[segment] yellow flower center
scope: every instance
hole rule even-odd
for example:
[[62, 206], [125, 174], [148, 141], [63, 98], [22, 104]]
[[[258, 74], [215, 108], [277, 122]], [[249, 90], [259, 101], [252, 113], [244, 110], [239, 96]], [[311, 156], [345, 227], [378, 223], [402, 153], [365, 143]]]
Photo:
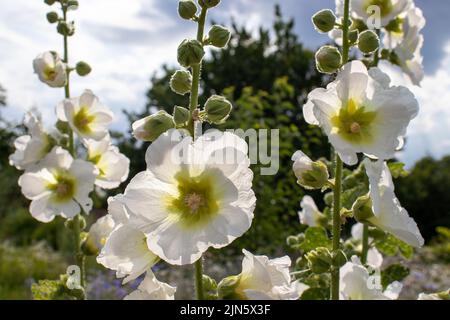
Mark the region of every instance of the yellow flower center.
[[54, 67], [53, 67], [46, 65], [43, 71], [44, 78], [48, 81], [54, 81], [57, 75], [57, 74]]
[[364, 7], [364, 8], [367, 13], [367, 9], [371, 6], [378, 6], [380, 9], [380, 13], [381, 17], [385, 17], [391, 13], [393, 9], [393, 5], [391, 0], [367, 0]]
[[202, 195], [194, 192], [187, 195], [186, 195], [185, 199], [185, 203], [190, 210], [192, 214], [194, 214], [198, 212], [200, 208], [204, 206], [206, 203], [205, 199], [204, 199], [203, 195]]
[[373, 140], [374, 136], [373, 127], [374, 122], [377, 116], [377, 113], [373, 111], [368, 111], [365, 106], [357, 104], [354, 100], [350, 99], [345, 106], [341, 108], [337, 114], [331, 118], [332, 130], [338, 134], [345, 140], [353, 144], [370, 144]]
[[55, 176], [56, 183], [48, 184], [47, 189], [52, 191], [52, 200], [58, 203], [70, 201], [74, 197], [76, 189], [76, 180], [72, 177], [66, 172], [58, 172]]
[[89, 114], [88, 112], [88, 108], [86, 107], [81, 107], [79, 111], [74, 115], [74, 117], [73, 121], [75, 126], [81, 133], [86, 134], [91, 132], [90, 124], [94, 121], [95, 117], [94, 116]]

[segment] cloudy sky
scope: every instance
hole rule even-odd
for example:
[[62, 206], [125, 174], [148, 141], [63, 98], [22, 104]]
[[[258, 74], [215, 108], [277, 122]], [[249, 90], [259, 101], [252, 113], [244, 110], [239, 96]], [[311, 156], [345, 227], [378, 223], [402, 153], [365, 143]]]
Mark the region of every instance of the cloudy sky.
[[[77, 33], [70, 40], [70, 59], [73, 63], [80, 60], [86, 61], [92, 65], [94, 71], [87, 78], [72, 77], [72, 93], [77, 96], [86, 88], [92, 89], [100, 98], [103, 103], [112, 108], [117, 116], [113, 128], [124, 131], [129, 129], [121, 110], [141, 110], [145, 104], [145, 92], [148, 88], [150, 76], [164, 63], [176, 65], [176, 49], [181, 39], [195, 35], [195, 24], [177, 18], [177, 0], [80, 0], [80, 9], [69, 16], [76, 21]], [[47, 24], [45, 15], [49, 8], [40, 0], [0, 0], [0, 82], [8, 91], [8, 108], [2, 111], [4, 116], [11, 120], [20, 120], [24, 112], [32, 107], [40, 108], [46, 119], [53, 119], [54, 104], [62, 99], [62, 90], [49, 89], [34, 76], [31, 62], [38, 53], [48, 50], [61, 51], [62, 38], [53, 31], [54, 25]], [[410, 165], [425, 155], [441, 156], [450, 153], [450, 36], [448, 30], [450, 23], [447, 16], [450, 12], [450, 0], [416, 0], [416, 4], [423, 9], [427, 21], [424, 51], [426, 75], [421, 88], [413, 88], [421, 105], [421, 112], [410, 127], [406, 151], [399, 156]], [[285, 16], [296, 18], [296, 32], [308, 48], [315, 49], [328, 39], [316, 33], [310, 23], [310, 16], [320, 8], [334, 8], [334, 0], [223, 0], [220, 9], [212, 10], [210, 18], [227, 25], [232, 18], [254, 30], [260, 25], [270, 26], [273, 20], [273, 8], [275, 3], [279, 3]]]

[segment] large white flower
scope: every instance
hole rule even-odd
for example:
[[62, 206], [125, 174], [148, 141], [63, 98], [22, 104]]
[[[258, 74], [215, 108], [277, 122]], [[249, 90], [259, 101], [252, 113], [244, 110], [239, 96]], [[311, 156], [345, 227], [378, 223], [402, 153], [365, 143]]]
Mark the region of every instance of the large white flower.
[[270, 259], [266, 256], [256, 256], [244, 249], [244, 258], [242, 264], [242, 272], [237, 277], [237, 284], [234, 288], [234, 296], [243, 300], [296, 300], [299, 296], [299, 284], [291, 281], [289, 269], [291, 262], [290, 258], [286, 256], [274, 259]]
[[88, 246], [93, 246], [93, 251], [99, 252], [103, 247], [107, 239], [113, 230], [115, 226], [115, 222], [111, 215], [108, 214], [102, 217], [101, 217], [93, 224], [91, 226], [88, 233], [88, 237], [86, 241]]
[[321, 88], [313, 90], [309, 95], [307, 104], [303, 108], [304, 117], [310, 124], [319, 124], [328, 136], [331, 143], [346, 164], [353, 165], [357, 163], [357, 153], [361, 152], [383, 159], [392, 158], [399, 144], [400, 138], [405, 135], [408, 124], [418, 114], [418, 104], [413, 94], [406, 87], [389, 87], [390, 79], [376, 67], [368, 71], [365, 65], [359, 61], [353, 61], [346, 64], [338, 75], [336, 80], [328, 85], [326, 89]]
[[145, 234], [130, 223], [130, 217], [125, 207], [122, 202], [122, 194], [108, 199], [108, 211], [115, 224], [114, 228], [106, 239], [103, 247], [96, 261], [109, 269], [115, 270], [118, 278], [126, 277], [123, 282], [125, 283], [135, 279], [152, 267], [159, 259], [154, 253], [150, 251], [147, 245], [147, 239]]
[[66, 65], [61, 59], [57, 53], [48, 51], [40, 54], [33, 60], [33, 67], [35, 72], [38, 76], [41, 81], [45, 83], [51, 87], [61, 87], [65, 86], [67, 80]]
[[95, 167], [89, 162], [78, 159], [74, 160], [68, 152], [60, 147], [54, 147], [42, 162], [42, 166], [37, 171], [25, 172], [19, 179], [19, 184], [25, 197], [31, 200], [30, 211], [33, 217], [42, 222], [51, 222], [57, 214], [67, 218], [72, 218], [83, 210], [86, 214], [92, 209], [92, 201], [89, 197], [89, 193], [93, 190], [96, 173]]
[[24, 124], [28, 130], [28, 135], [18, 137], [14, 142], [15, 152], [9, 156], [9, 163], [20, 170], [25, 170], [36, 164], [45, 157], [45, 156], [51, 149], [53, 145], [51, 137], [44, 131], [40, 118], [30, 112], [27, 112], [24, 119]]
[[137, 224], [146, 235], [148, 247], [160, 257], [170, 263], [180, 265], [193, 263], [210, 247], [221, 248], [227, 245], [247, 231], [251, 225], [256, 198], [251, 188], [252, 184], [253, 174], [249, 167], [250, 162], [247, 153], [248, 146], [244, 140], [231, 133], [222, 133], [216, 130], [210, 131], [193, 142], [191, 137], [185, 137], [183, 131], [172, 129], [161, 136], [151, 144], [146, 153], [147, 170], [135, 176], [125, 190], [123, 201], [130, 214], [140, 220]]
[[385, 162], [381, 161], [372, 162], [368, 159], [364, 159], [364, 164], [369, 181], [369, 186], [370, 194], [374, 216], [368, 219], [369, 222], [379, 228], [390, 233], [399, 239], [415, 247], [420, 247], [424, 245], [424, 240], [414, 220], [409, 216], [407, 211], [400, 204], [394, 193], [394, 187], [391, 174], [389, 169]]
[[[374, 247], [370, 247], [367, 253], [367, 265], [368, 265], [376, 269], [379, 269], [382, 265], [383, 261], [383, 257], [381, 253]], [[357, 240], [362, 241], [363, 235], [363, 230], [364, 226], [363, 224], [358, 222], [353, 225], [351, 230], [351, 234], [353, 238]], [[362, 246], [360, 244], [360, 250], [362, 250]], [[369, 238], [369, 243], [371, 240], [371, 238]]]
[[368, 270], [364, 267], [356, 256], [353, 256], [350, 261], [345, 264], [340, 270], [340, 292], [341, 300], [390, 300], [397, 299], [402, 287], [401, 283], [397, 282], [393, 282], [387, 287], [385, 291], [382, 291], [380, 275], [376, 273], [371, 275]]
[[156, 279], [155, 275], [150, 271], [148, 271], [144, 279], [136, 290], [132, 292], [123, 299], [126, 300], [174, 300], [174, 295], [177, 287], [173, 287]]
[[125, 155], [121, 154], [118, 148], [112, 145], [108, 134], [104, 139], [98, 141], [91, 139], [87, 139], [84, 141], [88, 151], [88, 159], [98, 168], [99, 172], [95, 184], [100, 187], [106, 189], [112, 189], [117, 187], [128, 178], [130, 160]]
[[301, 223], [312, 227], [318, 226], [319, 224], [318, 222], [323, 216], [319, 210], [318, 209], [312, 197], [307, 195], [305, 195], [302, 199], [300, 205], [302, 209], [302, 210], [298, 212], [300, 220]]
[[[380, 22], [382, 27], [386, 25], [407, 10], [410, 4], [410, 0], [351, 0], [350, 4], [351, 8], [351, 12], [353, 17], [360, 19], [366, 22], [374, 15], [374, 11], [369, 10], [371, 6], [378, 6], [381, 20]], [[343, 0], [337, 0], [337, 2], [343, 3]]]
[[85, 90], [81, 96], [76, 98], [66, 99], [59, 103], [56, 110], [59, 120], [68, 122], [73, 131], [83, 138], [90, 138], [96, 140], [100, 140], [106, 137], [108, 133], [108, 125], [113, 121], [113, 115], [111, 111], [100, 103], [98, 98], [89, 90]]

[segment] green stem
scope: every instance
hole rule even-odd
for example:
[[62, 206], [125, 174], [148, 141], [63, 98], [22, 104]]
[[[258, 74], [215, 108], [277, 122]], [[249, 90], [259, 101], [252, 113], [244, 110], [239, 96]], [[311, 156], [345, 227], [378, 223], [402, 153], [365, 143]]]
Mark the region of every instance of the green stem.
[[343, 55], [342, 53], [343, 60], [343, 64], [347, 64], [349, 57], [349, 33], [350, 19], [349, 10], [350, 4], [350, 0], [345, 0], [344, 5], [344, 15], [343, 20], [344, 18], [342, 30], [343, 30]]
[[[380, 48], [378, 48], [374, 54], [373, 61], [373, 67], [377, 67], [379, 63], [380, 57]], [[380, 29], [377, 29], [376, 32], [379, 38], [380, 38]], [[381, 48], [381, 44], [380, 42], [380, 46]]]
[[369, 247], [369, 243], [368, 239], [369, 239], [368, 233], [369, 229], [368, 225], [365, 223], [364, 222], [362, 241], [362, 246], [361, 261], [363, 265], [366, 264], [367, 260], [367, 256]]
[[[85, 257], [81, 249], [81, 212], [74, 217], [73, 226], [75, 249], [75, 259], [76, 263], [80, 269], [80, 283], [81, 287], [85, 288]], [[70, 99], [70, 78], [69, 59], [68, 40], [68, 36], [64, 34], [63, 39], [64, 54], [63, 58], [66, 65], [66, 70], [67, 80], [64, 89], [66, 99]], [[76, 158], [76, 152], [74, 142], [74, 137], [73, 130], [69, 129], [69, 143], [68, 150], [72, 157]], [[67, 22], [67, 7], [62, 3], [63, 20]]]
[[195, 281], [196, 296], [197, 300], [204, 300], [203, 281], [203, 258], [199, 258], [195, 263], [195, 275], [196, 283]]

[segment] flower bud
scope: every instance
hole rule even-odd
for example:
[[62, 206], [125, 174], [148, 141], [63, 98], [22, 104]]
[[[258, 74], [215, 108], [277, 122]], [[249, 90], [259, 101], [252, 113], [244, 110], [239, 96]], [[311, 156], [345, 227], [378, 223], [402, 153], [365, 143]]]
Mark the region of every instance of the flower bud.
[[86, 221], [84, 217], [80, 215], [78, 218], [78, 220], [73, 219], [69, 219], [65, 221], [65, 227], [69, 229], [70, 230], [74, 230], [75, 226], [76, 227], [75, 223], [78, 222], [80, 230], [84, 230], [86, 227]]
[[197, 7], [193, 0], [180, 0], [179, 3], [178, 8], [178, 12], [180, 16], [184, 19], [189, 20], [193, 18], [196, 15], [197, 11]]
[[239, 295], [236, 291], [236, 289], [239, 285], [240, 280], [240, 276], [229, 276], [220, 281], [220, 282], [217, 287], [218, 291], [219, 298], [225, 300], [231, 300], [240, 299]]
[[177, 59], [180, 65], [187, 68], [196, 65], [200, 64], [202, 60], [205, 53], [202, 45], [199, 41], [195, 40], [190, 40], [186, 39], [179, 45], [178, 50]]
[[335, 266], [340, 268], [341, 267], [347, 262], [347, 257], [343, 251], [342, 250], [338, 250], [338, 251], [332, 253], [332, 264]]
[[180, 95], [184, 95], [189, 92], [190, 92], [192, 85], [192, 76], [190, 72], [189, 71], [181, 70], [177, 70], [173, 75], [170, 80], [170, 87], [172, 91]]
[[332, 46], [322, 46], [317, 52], [315, 56], [316, 61], [316, 65], [319, 72], [329, 74], [335, 73], [340, 67], [342, 63], [342, 58], [341, 54], [337, 48]]
[[306, 254], [306, 258], [308, 262], [308, 266], [313, 273], [320, 274], [325, 273], [329, 271], [333, 261], [332, 256], [330, 252], [327, 248], [323, 247], [319, 247], [311, 251]]
[[206, 101], [205, 105], [205, 109], [208, 121], [215, 124], [221, 124], [225, 122], [229, 115], [232, 109], [231, 103], [223, 96], [213, 95]]
[[47, 12], [46, 18], [47, 16], [47, 21], [52, 24], [57, 22], [59, 18], [58, 14], [56, 12], [52, 11], [48, 13]]
[[83, 76], [84, 76], [88, 75], [91, 71], [92, 70], [89, 64], [88, 64], [85, 62], [81, 61], [76, 64], [76, 68], [75, 68], [78, 75]]
[[297, 183], [307, 189], [320, 189], [324, 187], [328, 182], [329, 176], [328, 170], [326, 166], [323, 162], [319, 161], [314, 162], [307, 156], [301, 151], [298, 151], [293, 155], [292, 160], [294, 161], [293, 168], [294, 173], [297, 178]]
[[349, 33], [349, 44], [352, 46], [356, 44], [358, 40], [359, 32], [359, 31], [355, 29], [356, 30], [350, 30]]
[[57, 0], [44, 0], [44, 4], [45, 3], [50, 6], [54, 4], [56, 1]]
[[133, 134], [135, 138], [145, 141], [152, 141], [156, 140], [159, 136], [168, 130], [175, 127], [175, 124], [172, 116], [165, 111], [161, 110], [154, 114], [142, 119], [136, 121], [132, 124]]
[[208, 35], [210, 44], [216, 47], [221, 48], [225, 47], [228, 43], [230, 39], [231, 34], [229, 30], [226, 28], [222, 26], [218, 25], [215, 25], [211, 27], [211, 28]]
[[312, 20], [316, 30], [320, 32], [325, 33], [329, 32], [334, 29], [334, 28], [336, 21], [336, 17], [332, 11], [328, 9], [325, 9], [320, 11], [313, 15]]
[[362, 32], [359, 36], [358, 41], [358, 47], [360, 51], [366, 54], [370, 54], [378, 49], [380, 44], [380, 40], [378, 36], [374, 31], [370, 30], [367, 30]]
[[64, 36], [71, 36], [74, 34], [75, 30], [73, 22], [60, 21], [57, 26], [57, 32]]
[[302, 238], [301, 240], [298, 236], [294, 236], [292, 235], [287, 237], [286, 242], [289, 247], [295, 246], [301, 243], [302, 242]]
[[190, 114], [189, 110], [183, 107], [179, 106], [175, 106], [173, 114], [173, 118], [176, 125], [179, 126], [185, 125], [189, 120], [190, 116]]
[[203, 7], [210, 8], [217, 6], [220, 2], [220, 0], [198, 0], [199, 4]]
[[372, 201], [369, 195], [365, 195], [358, 198], [357, 199], [352, 206], [353, 215], [354, 217], [357, 221], [362, 223], [373, 217], [374, 215], [372, 208]]
[[70, 0], [67, 2], [67, 6], [68, 10], [77, 10], [79, 6], [79, 2], [76, 0]]

